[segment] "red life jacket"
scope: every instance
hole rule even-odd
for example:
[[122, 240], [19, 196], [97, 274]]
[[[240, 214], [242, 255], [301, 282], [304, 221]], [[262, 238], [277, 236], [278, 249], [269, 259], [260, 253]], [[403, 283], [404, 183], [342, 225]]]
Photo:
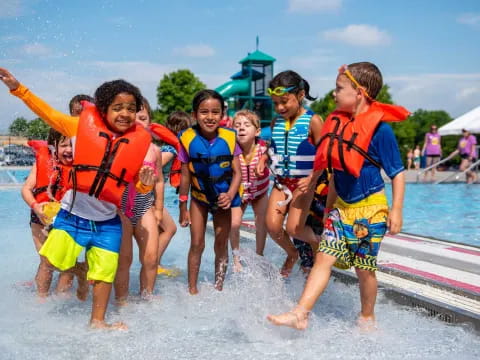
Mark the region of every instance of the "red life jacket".
[[133, 181], [140, 169], [151, 142], [151, 135], [141, 125], [134, 125], [124, 133], [118, 136], [108, 128], [97, 109], [92, 103], [82, 102], [83, 110], [80, 117], [76, 139], [72, 175], [72, 181], [71, 185], [75, 191], [79, 191], [119, 206], [122, 194], [128, 184]]
[[[176, 135], [170, 130], [166, 127], [160, 124], [152, 123], [149, 128], [153, 135], [155, 139], [162, 141], [173, 146], [176, 150], [178, 155], [180, 149], [180, 142]], [[177, 188], [180, 186], [181, 172], [181, 163], [177, 155], [172, 161], [170, 169], [169, 179], [171, 186]]]
[[352, 118], [351, 114], [339, 111], [335, 111], [329, 115], [322, 128], [320, 143], [317, 150], [314, 167], [315, 170], [328, 169], [330, 170], [335, 169], [347, 172], [358, 178], [365, 159], [366, 158], [378, 168], [381, 165], [368, 155], [368, 149], [373, 135], [378, 126], [381, 121], [396, 122], [405, 120], [410, 115], [409, 111], [400, 106], [385, 104], [377, 102], [373, 102], [367, 111]]
[[64, 165], [57, 161], [55, 157], [52, 154], [46, 141], [40, 140], [29, 140], [28, 145], [34, 150], [36, 161], [36, 183], [33, 190], [33, 194], [37, 202], [46, 202], [54, 200], [61, 200], [68, 187], [68, 179], [71, 168], [71, 166]]

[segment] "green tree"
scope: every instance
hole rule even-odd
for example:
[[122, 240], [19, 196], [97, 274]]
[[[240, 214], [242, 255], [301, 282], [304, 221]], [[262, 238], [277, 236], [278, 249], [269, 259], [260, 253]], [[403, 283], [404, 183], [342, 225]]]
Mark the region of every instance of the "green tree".
[[25, 118], [21, 117], [17, 117], [11, 124], [9, 128], [9, 133], [14, 136], [26, 136], [28, 129], [28, 122]]
[[28, 123], [27, 136], [31, 139], [38, 139], [45, 140], [47, 139], [50, 128], [44, 121], [39, 118], [33, 120]]
[[377, 96], [377, 101], [387, 104], [393, 104], [393, 101], [389, 90], [390, 88], [388, 84], [384, 84], [381, 89], [378, 95]]
[[159, 107], [158, 111], [154, 111], [154, 121], [159, 122], [164, 122], [165, 119], [171, 112], [180, 110], [190, 112], [193, 98], [197, 92], [205, 88], [205, 84], [200, 81], [190, 70], [183, 69], [164, 75], [157, 88], [157, 96]]

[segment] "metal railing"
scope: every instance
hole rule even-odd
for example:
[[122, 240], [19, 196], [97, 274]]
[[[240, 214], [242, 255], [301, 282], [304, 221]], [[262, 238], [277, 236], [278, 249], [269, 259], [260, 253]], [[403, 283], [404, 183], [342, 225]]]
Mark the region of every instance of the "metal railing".
[[455, 180], [459, 180], [460, 177], [469, 171], [480, 165], [480, 160], [477, 160], [477, 161], [473, 163], [466, 169], [461, 172], [455, 173], [452, 174], [443, 179], [439, 180], [440, 181], [435, 182], [435, 184], [439, 184], [448, 180], [455, 178]]
[[420, 176], [426, 172], [449, 160], [456, 156], [458, 154], [450, 154], [450, 155], [439, 161], [421, 170], [417, 173], [416, 182], [418, 183], [420, 180]]

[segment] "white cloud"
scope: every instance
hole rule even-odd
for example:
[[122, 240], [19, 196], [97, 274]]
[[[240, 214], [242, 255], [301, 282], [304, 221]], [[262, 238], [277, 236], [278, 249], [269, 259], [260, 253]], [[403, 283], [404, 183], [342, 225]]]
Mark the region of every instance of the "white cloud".
[[203, 44], [194, 44], [190, 45], [187, 45], [183, 47], [179, 47], [174, 49], [173, 52], [174, 54], [179, 55], [191, 57], [210, 57], [214, 55], [215, 51], [211, 46]]
[[11, 34], [13, 35], [4, 35], [0, 37], [0, 40], [3, 42], [16, 42], [21, 41], [25, 39], [25, 37], [21, 35], [15, 35]]
[[337, 62], [337, 58], [332, 51], [320, 49], [315, 49], [309, 54], [300, 55], [291, 57], [288, 62], [292, 68], [307, 69], [318, 69], [318, 67], [325, 64]]
[[344, 28], [328, 30], [323, 32], [323, 37], [327, 40], [343, 42], [355, 46], [365, 46], [363, 47], [386, 45], [391, 42], [391, 36], [385, 31], [381, 30], [375, 26], [363, 24], [352, 24]]
[[457, 22], [464, 24], [473, 26], [477, 26], [480, 25], [480, 13], [466, 13], [461, 15], [457, 18]]
[[289, 5], [288, 10], [291, 12], [307, 13], [333, 11], [339, 9], [342, 5], [342, 0], [289, 0]]
[[36, 42], [36, 43], [27, 44], [22, 47], [21, 49], [24, 55], [33, 56], [39, 56], [43, 57], [52, 55], [52, 50], [46, 46], [40, 43]]
[[0, 18], [4, 18], [21, 16], [23, 14], [23, 10], [22, 1], [20, 0], [2, 0], [0, 10]]

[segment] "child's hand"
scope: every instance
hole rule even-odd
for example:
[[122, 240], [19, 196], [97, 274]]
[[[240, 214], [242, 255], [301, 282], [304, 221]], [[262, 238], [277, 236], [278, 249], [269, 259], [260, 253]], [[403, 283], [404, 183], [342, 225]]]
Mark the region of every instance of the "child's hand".
[[160, 225], [162, 221], [163, 217], [163, 213], [162, 209], [155, 208], [154, 213], [155, 218], [158, 226], [159, 225]]
[[220, 193], [218, 196], [217, 200], [217, 204], [220, 208], [225, 209], [225, 210], [230, 208], [231, 203], [231, 199], [232, 200], [228, 194], [229, 193]]
[[40, 203], [36, 203], [32, 208], [32, 209], [39, 219], [44, 225], [48, 225], [49, 221], [49, 217], [45, 214], [43, 209], [44, 205], [48, 203], [49, 202], [44, 202]]
[[155, 180], [155, 176], [153, 168], [149, 166], [142, 166], [142, 167], [139, 172], [139, 179], [143, 185], [150, 186], [154, 185]]
[[387, 227], [391, 235], [395, 235], [395, 234], [399, 233], [402, 227], [403, 220], [402, 211], [401, 209], [392, 209], [389, 214], [388, 218], [387, 219]]
[[17, 89], [20, 85], [20, 84], [16, 78], [6, 69], [2, 68], [0, 68], [0, 80], [4, 82], [7, 87], [12, 91]]
[[256, 166], [254, 170], [255, 170], [255, 174], [258, 176], [260, 176], [264, 175], [265, 169], [265, 160], [260, 159]]
[[182, 227], [186, 227], [191, 224], [190, 215], [188, 210], [185, 203], [185, 205], [180, 207], [179, 222], [180, 226]]
[[309, 176], [299, 179], [298, 183], [297, 184], [297, 189], [301, 191], [302, 193], [306, 193], [307, 191], [311, 190], [313, 185], [311, 179], [312, 181], [312, 175], [309, 175]]

